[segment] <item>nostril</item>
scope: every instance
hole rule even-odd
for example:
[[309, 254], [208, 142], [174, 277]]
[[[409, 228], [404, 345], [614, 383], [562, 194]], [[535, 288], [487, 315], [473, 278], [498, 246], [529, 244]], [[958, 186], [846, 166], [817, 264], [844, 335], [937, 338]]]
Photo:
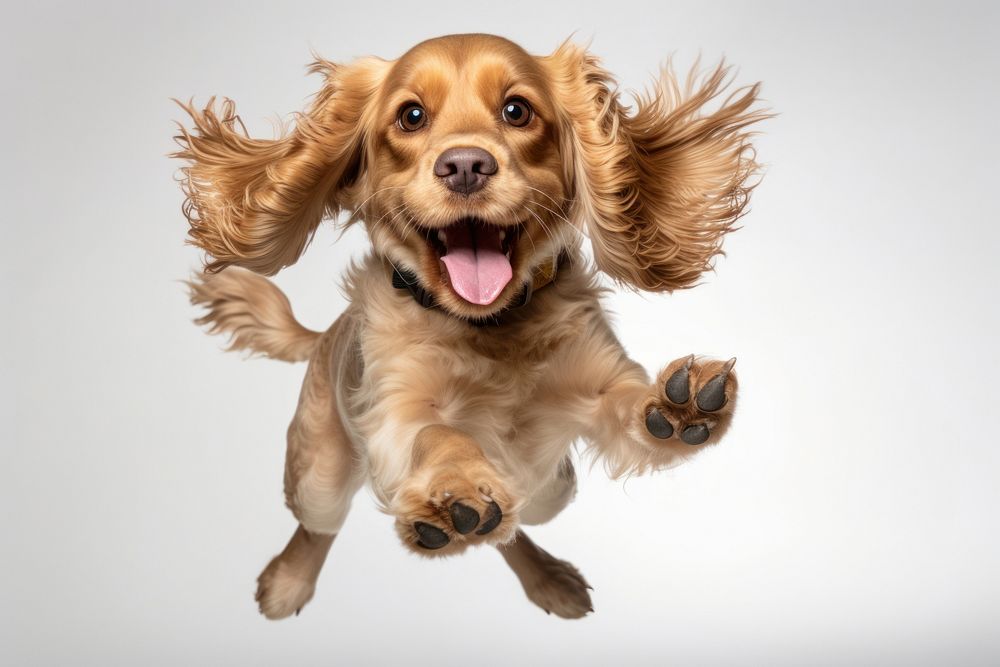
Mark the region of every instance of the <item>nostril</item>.
[[457, 164], [451, 160], [444, 160], [445, 154], [441, 154], [443, 155], [435, 162], [433, 170], [435, 175], [439, 177], [446, 177], [458, 173], [459, 169]]
[[472, 163], [472, 169], [473, 173], [477, 173], [486, 176], [494, 175], [497, 171], [497, 164], [495, 159], [487, 153], [484, 157]]

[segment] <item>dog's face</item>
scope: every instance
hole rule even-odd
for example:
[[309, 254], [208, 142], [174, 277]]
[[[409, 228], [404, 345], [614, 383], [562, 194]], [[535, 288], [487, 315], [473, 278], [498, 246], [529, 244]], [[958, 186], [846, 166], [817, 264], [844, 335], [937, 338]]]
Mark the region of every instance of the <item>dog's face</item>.
[[703, 113], [703, 106], [719, 96], [727, 84], [723, 67], [682, 89], [667, 71], [648, 97], [640, 97], [632, 114], [621, 104], [611, 75], [587, 51], [567, 42], [550, 56], [531, 56], [506, 39], [487, 35], [453, 35], [421, 43], [393, 62], [369, 57], [344, 66], [320, 60], [313, 67], [327, 79], [310, 110], [298, 117], [294, 130], [276, 141], [254, 140], [241, 133], [231, 102], [225, 102], [221, 113], [187, 107], [196, 129], [179, 137], [186, 166], [187, 213], [194, 242], [210, 254], [209, 271], [236, 263], [269, 275], [297, 260], [322, 217], [346, 211], [366, 225], [376, 252], [414, 274], [442, 307], [461, 317], [481, 318], [498, 312], [515, 300], [536, 267], [588, 234], [597, 267], [619, 281], [651, 292], [690, 287], [706, 269], [747, 202], [756, 165], [745, 128], [765, 115], [751, 109], [759, 89], [755, 86], [729, 96], [715, 112]]
[[444, 308], [473, 318], [492, 314], [517, 297], [535, 266], [558, 253], [567, 242], [564, 215], [567, 191], [555, 104], [546, 73], [539, 61], [508, 41], [484, 36], [461, 36], [419, 44], [391, 66], [376, 102], [375, 127], [367, 144], [367, 167], [357, 196], [364, 197], [360, 215], [366, 222], [377, 250], [414, 271]]

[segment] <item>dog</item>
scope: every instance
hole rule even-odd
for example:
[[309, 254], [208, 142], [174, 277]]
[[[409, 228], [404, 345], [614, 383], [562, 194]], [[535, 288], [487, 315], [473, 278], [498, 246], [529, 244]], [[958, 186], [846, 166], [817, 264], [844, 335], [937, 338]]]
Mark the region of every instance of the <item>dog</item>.
[[[299, 525], [284, 550], [261, 572], [256, 597], [261, 613], [274, 620], [298, 613], [314, 594], [317, 577], [356, 492], [367, 482], [407, 548], [425, 556], [451, 555], [481, 544], [497, 547], [522, 584], [529, 599], [547, 612], [574, 619], [593, 611], [587, 583], [575, 567], [535, 545], [521, 527], [549, 522], [574, 498], [577, 484], [570, 452], [578, 439], [616, 477], [674, 466], [719, 441], [730, 425], [739, 387], [732, 361], [689, 355], [667, 364], [654, 379], [625, 353], [602, 310], [600, 272], [624, 287], [657, 293], [689, 288], [711, 267], [760, 178], [749, 127], [769, 115], [757, 107], [760, 83], [726, 94], [732, 80], [725, 65], [679, 82], [666, 67], [652, 89], [627, 108], [612, 76], [588, 50], [567, 40], [548, 56], [534, 56], [502, 37], [468, 33], [422, 41], [396, 60], [367, 57], [342, 66], [319, 58], [310, 71], [324, 75], [323, 87], [290, 129], [274, 140], [250, 139], [228, 99], [201, 109], [181, 103], [191, 120], [177, 138], [190, 242], [206, 253], [205, 268], [189, 282], [192, 303], [205, 308], [197, 323], [230, 337], [231, 347], [290, 362], [309, 361], [298, 406], [288, 430], [284, 496]], [[299, 259], [322, 219], [344, 214], [347, 224], [364, 224], [372, 252], [351, 266], [344, 285], [351, 304], [325, 333], [311, 331], [295, 321], [287, 298], [266, 278]]]

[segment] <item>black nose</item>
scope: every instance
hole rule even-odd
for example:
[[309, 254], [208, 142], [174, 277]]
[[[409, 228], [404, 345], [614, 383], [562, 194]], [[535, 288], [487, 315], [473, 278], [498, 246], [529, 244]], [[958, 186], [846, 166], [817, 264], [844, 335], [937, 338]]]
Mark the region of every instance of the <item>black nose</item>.
[[473, 147], [460, 147], [449, 149], [443, 152], [436, 161], [434, 165], [434, 174], [443, 179], [447, 187], [452, 191], [467, 195], [482, 189], [485, 185], [489, 177], [497, 172], [498, 166], [495, 158], [488, 152], [482, 149]]

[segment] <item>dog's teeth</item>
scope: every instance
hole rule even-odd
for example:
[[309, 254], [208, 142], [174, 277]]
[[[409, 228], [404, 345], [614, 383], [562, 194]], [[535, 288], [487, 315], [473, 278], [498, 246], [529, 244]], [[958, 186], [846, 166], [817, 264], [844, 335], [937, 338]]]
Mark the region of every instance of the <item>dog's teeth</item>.
[[503, 241], [506, 237], [506, 232], [503, 230], [502, 229], [499, 233], [499, 240]]
[[447, 243], [447, 239], [446, 234], [444, 230], [439, 230], [437, 236], [439, 241], [443, 243]]

